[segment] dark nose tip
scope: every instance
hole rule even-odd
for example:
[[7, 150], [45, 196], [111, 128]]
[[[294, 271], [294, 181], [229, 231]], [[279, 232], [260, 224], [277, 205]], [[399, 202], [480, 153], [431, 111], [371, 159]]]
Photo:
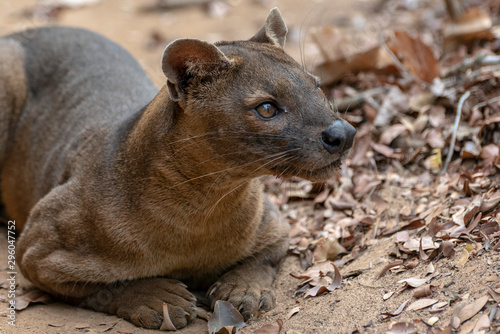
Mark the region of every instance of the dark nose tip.
[[321, 141], [326, 150], [331, 154], [340, 154], [348, 150], [353, 146], [354, 138], [356, 131], [354, 127], [347, 122], [343, 120], [336, 120], [330, 124], [327, 129], [323, 130], [321, 133]]

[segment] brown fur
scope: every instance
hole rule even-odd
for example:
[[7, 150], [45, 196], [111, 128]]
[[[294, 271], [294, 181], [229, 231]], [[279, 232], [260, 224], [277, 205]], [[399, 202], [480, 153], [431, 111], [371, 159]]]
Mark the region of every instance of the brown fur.
[[[159, 328], [162, 322], [162, 302], [169, 303], [170, 317], [177, 328], [183, 327], [196, 316], [195, 299], [177, 279], [188, 283], [190, 287], [209, 287], [210, 300], [230, 300], [248, 319], [260, 309], [269, 310], [275, 304], [271, 287], [278, 264], [287, 251], [288, 226], [263, 193], [258, 177], [271, 174], [302, 177], [315, 180], [331, 177], [351, 144], [354, 132], [317, 93], [317, 81], [283, 51], [286, 27], [276, 8], [270, 14], [263, 28], [249, 41], [222, 42], [215, 45], [191, 39], [178, 40], [168, 45], [163, 58], [163, 67], [168, 83], [158, 92], [136, 62], [120, 47], [104, 38], [80, 29], [49, 27], [19, 33], [0, 39], [0, 157], [2, 198], [8, 213], [23, 230], [18, 243], [18, 260], [23, 274], [38, 287], [70, 302], [117, 315], [147, 328]], [[264, 120], [254, 110], [262, 102], [273, 102], [282, 110], [274, 119]], [[326, 139], [325, 131], [346, 133], [339, 149], [334, 148], [338, 136]]]

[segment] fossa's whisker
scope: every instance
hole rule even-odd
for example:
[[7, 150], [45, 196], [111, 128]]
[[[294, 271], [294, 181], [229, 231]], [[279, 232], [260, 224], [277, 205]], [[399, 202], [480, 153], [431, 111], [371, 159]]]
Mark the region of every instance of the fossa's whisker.
[[[170, 188], [172, 188], [177, 187], [186, 183], [192, 182], [199, 179], [211, 176], [230, 171], [253, 164], [257, 162], [271, 158], [273, 158], [282, 154], [284, 154], [284, 152], [278, 152], [278, 153], [258, 159], [250, 161], [250, 162], [240, 165], [232, 167], [229, 167], [222, 170], [216, 171], [201, 175], [197, 177], [191, 178], [187, 180], [180, 182]], [[300, 150], [298, 149], [293, 149], [296, 150]]]

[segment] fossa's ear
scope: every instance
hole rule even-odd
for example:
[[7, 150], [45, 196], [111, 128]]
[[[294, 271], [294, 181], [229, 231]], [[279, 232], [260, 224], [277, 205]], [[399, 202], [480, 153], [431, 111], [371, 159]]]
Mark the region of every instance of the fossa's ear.
[[178, 39], [169, 44], [164, 51], [162, 61], [162, 69], [167, 78], [167, 85], [170, 96], [175, 102], [185, 98], [186, 89], [192, 78], [199, 77], [215, 76], [222, 71], [231, 67], [231, 62], [215, 45], [195, 39]]
[[267, 18], [265, 24], [261, 28], [249, 41], [253, 41], [263, 43], [268, 43], [279, 46], [283, 48], [286, 40], [287, 28], [285, 23], [278, 8], [274, 7], [270, 12]]

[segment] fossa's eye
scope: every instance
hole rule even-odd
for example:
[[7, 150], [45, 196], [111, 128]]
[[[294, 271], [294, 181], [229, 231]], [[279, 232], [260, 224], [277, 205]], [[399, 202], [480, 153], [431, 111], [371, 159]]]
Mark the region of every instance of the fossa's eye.
[[277, 106], [272, 103], [268, 102], [264, 102], [266, 103], [262, 103], [254, 109], [259, 116], [264, 119], [267, 120], [271, 119], [278, 115], [279, 109]]

